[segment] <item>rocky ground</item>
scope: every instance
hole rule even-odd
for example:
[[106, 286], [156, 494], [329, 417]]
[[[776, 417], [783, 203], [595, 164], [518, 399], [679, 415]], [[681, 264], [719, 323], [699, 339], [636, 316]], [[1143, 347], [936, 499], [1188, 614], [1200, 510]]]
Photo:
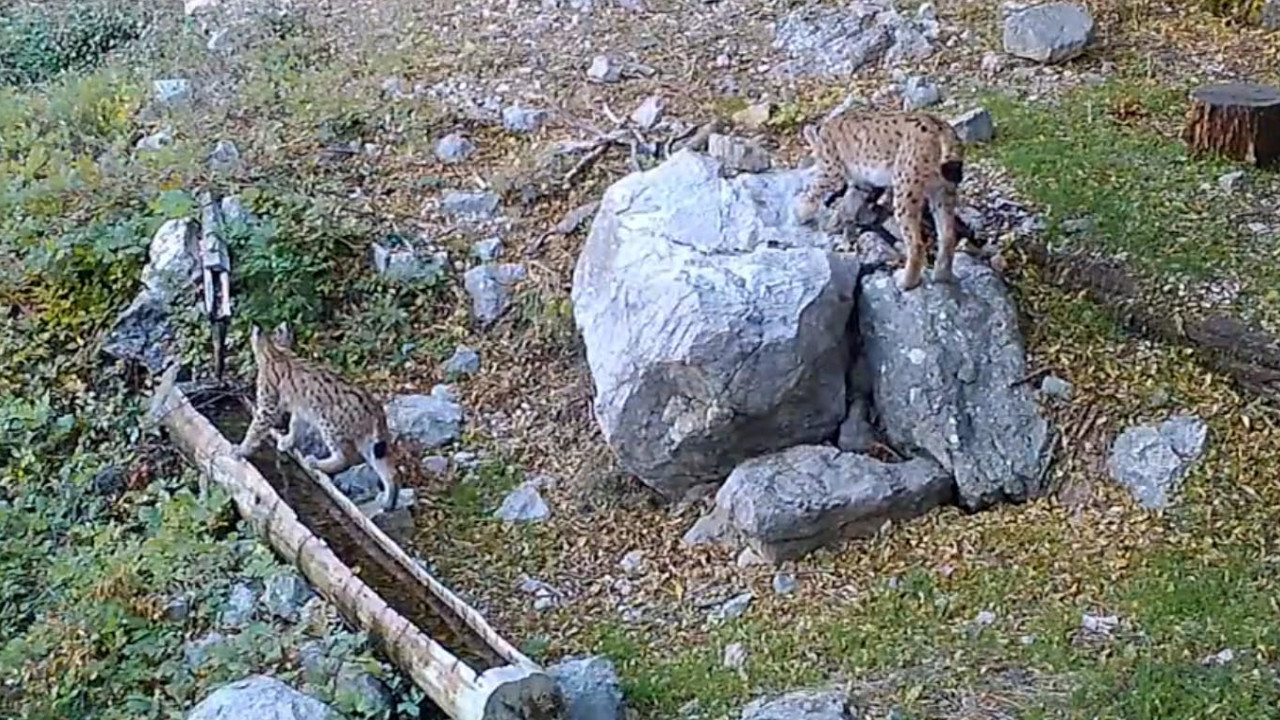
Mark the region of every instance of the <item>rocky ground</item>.
[[[549, 664], [567, 655], [601, 655], [615, 666], [632, 713], [641, 718], [1042, 717], [1269, 717], [1278, 700], [1275, 412], [1179, 351], [1124, 334], [1100, 308], [1054, 288], [1019, 251], [1029, 241], [1123, 259], [1150, 295], [1181, 310], [1225, 309], [1266, 330], [1279, 330], [1280, 183], [1271, 174], [1186, 157], [1175, 140], [1186, 87], [1211, 80], [1277, 81], [1278, 35], [1224, 22], [1181, 4], [1090, 2], [1092, 33], [1075, 14], [1047, 41], [1013, 7], [960, 0], [922, 7], [717, 1], [283, 2], [191, 0], [155, 11], [147, 31], [80, 79], [11, 91], [4, 170], [22, 179], [4, 199], [15, 212], [0, 253], [31, 264], [38, 234], [64, 238], [97, 220], [123, 229], [66, 254], [100, 263], [48, 265], [72, 291], [35, 280], [36, 269], [2, 276], [14, 332], [5, 339], [6, 442], [28, 429], [56, 439], [30, 455], [9, 454], [0, 489], [7, 537], [41, 536], [32, 478], [62, 471], [69, 499], [110, 460], [122, 487], [77, 511], [113, 538], [155, 526], [180, 527], [220, 560], [210, 578], [160, 569], [116, 574], [142, 560], [109, 553], [83, 598], [124, 597], [128, 621], [159, 638], [154, 654], [90, 637], [112, 620], [5, 589], [21, 629], [0, 633], [0, 698], [39, 718], [109, 697], [110, 718], [144, 707], [156, 716], [211, 716], [230, 695], [292, 697], [287, 687], [263, 678], [208, 694], [228, 681], [266, 672], [357, 717], [410, 717], [429, 710], [261, 546], [225, 544], [227, 504], [171, 499], [195, 481], [161, 448], [111, 436], [109, 417], [132, 417], [126, 394], [144, 385], [115, 363], [105, 370], [78, 333], [95, 333], [112, 354], [159, 366], [165, 350], [208, 372], [208, 331], [168, 282], [186, 280], [182, 249], [196, 189], [213, 180], [240, 201], [223, 207], [238, 285], [229, 375], [248, 380], [247, 323], [293, 320], [307, 349], [393, 399], [390, 416], [421, 452], [411, 549], [530, 654]], [[594, 383], [572, 290], [574, 270], [607, 186], [698, 141], [741, 178], [802, 163], [799, 127], [844, 103], [924, 107], [965, 121], [972, 157], [963, 192], [967, 219], [1000, 255], [1027, 353], [1016, 395], [1056, 430], [1043, 456], [1046, 497], [971, 513], [948, 504], [770, 566], [770, 547], [688, 546], [684, 536], [717, 501], [710, 493], [667, 504], [618, 465], [592, 413]], [[160, 679], [115, 676], [118, 696], [91, 689], [122, 646]], [[66, 670], [42, 659], [53, 648], [69, 648], [80, 690], [34, 699]], [[62, 577], [84, 562], [78, 543], [52, 542]], [[26, 578], [38, 561], [6, 545], [6, 575]], [[50, 157], [77, 169], [70, 180], [43, 170]], [[583, 670], [605, 678], [604, 704], [617, 713], [606, 667]], [[773, 700], [752, 697], [804, 687], [822, 692]], [[370, 481], [355, 471], [339, 483], [357, 495]], [[172, 617], [187, 586], [196, 612]], [[76, 444], [113, 449], [68, 455]]]

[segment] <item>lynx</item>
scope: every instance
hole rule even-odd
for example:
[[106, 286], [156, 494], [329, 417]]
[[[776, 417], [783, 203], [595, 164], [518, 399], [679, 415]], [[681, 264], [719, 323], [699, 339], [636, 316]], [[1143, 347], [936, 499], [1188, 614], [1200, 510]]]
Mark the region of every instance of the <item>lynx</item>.
[[329, 369], [297, 356], [292, 350], [292, 335], [283, 323], [268, 339], [257, 325], [251, 330], [251, 345], [257, 368], [255, 412], [244, 438], [234, 451], [237, 458], [246, 457], [258, 447], [269, 430], [286, 411], [290, 416], [288, 431], [276, 444], [280, 452], [287, 453], [294, 447], [302, 422], [315, 427], [330, 452], [329, 456], [321, 459], [308, 455], [303, 462], [329, 475], [343, 472], [363, 458], [382, 480], [383, 488], [375, 502], [377, 507], [387, 511], [394, 510], [399, 490], [388, 455], [390, 438], [384, 408], [369, 392], [345, 381]]
[[796, 219], [803, 224], [813, 219], [826, 196], [849, 185], [864, 189], [883, 188], [892, 192], [895, 218], [905, 237], [907, 252], [906, 265], [894, 274], [898, 287], [907, 292], [921, 283], [926, 253], [923, 223], [926, 202], [931, 210], [938, 239], [938, 251], [933, 268], [934, 282], [952, 282], [952, 261], [957, 242], [957, 190], [963, 176], [963, 146], [951, 125], [932, 115], [919, 112], [879, 112], [850, 110], [828, 119], [817, 128], [809, 124], [802, 133], [815, 158], [817, 176], [808, 189], [798, 196], [795, 209]]

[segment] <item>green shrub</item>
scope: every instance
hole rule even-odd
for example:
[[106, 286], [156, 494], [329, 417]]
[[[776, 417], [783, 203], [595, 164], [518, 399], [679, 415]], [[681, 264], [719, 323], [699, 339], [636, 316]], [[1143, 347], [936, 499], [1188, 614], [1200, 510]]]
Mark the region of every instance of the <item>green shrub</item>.
[[141, 15], [134, 9], [122, 3], [96, 2], [75, 2], [53, 9], [44, 6], [20, 5], [0, 15], [0, 84], [20, 84], [41, 82], [67, 70], [77, 70], [92, 67], [105, 54], [134, 40], [140, 35], [143, 25]]

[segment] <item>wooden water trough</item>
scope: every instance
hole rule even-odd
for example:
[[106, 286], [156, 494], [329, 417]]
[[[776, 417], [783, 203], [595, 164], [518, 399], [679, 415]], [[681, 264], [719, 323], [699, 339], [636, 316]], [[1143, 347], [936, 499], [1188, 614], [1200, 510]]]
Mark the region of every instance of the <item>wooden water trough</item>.
[[[373, 637], [389, 658], [453, 720], [555, 720], [563, 716], [563, 702], [553, 680], [542, 669], [491, 628], [485, 619], [411, 558], [322, 473], [305, 470], [296, 451], [288, 459], [275, 454], [274, 443], [241, 461], [232, 456], [233, 445], [214, 422], [199, 410], [176, 382], [176, 365], [163, 377], [152, 399], [151, 412], [188, 459], [207, 477], [224, 487], [256, 532], [299, 570], [324, 598], [333, 603], [348, 622]], [[248, 417], [238, 397], [224, 399], [213, 416], [224, 420], [238, 418], [242, 429]]]

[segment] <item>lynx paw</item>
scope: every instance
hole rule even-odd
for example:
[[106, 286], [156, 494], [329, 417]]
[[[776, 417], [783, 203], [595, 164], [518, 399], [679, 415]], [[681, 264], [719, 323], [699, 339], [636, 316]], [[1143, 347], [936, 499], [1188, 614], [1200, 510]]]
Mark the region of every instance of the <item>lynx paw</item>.
[[894, 279], [897, 286], [903, 292], [913, 290], [921, 284], [921, 277], [918, 273], [913, 276], [910, 275], [905, 268], [894, 271]]
[[276, 446], [278, 451], [282, 454], [287, 454], [294, 448], [294, 440], [286, 435], [287, 436], [281, 436], [277, 441]]
[[308, 455], [303, 458], [303, 466], [312, 469], [318, 469], [319, 459], [314, 455]]
[[242, 460], [249, 455], [249, 449], [241, 443], [233, 447], [232, 453], [232, 457], [238, 460]]

